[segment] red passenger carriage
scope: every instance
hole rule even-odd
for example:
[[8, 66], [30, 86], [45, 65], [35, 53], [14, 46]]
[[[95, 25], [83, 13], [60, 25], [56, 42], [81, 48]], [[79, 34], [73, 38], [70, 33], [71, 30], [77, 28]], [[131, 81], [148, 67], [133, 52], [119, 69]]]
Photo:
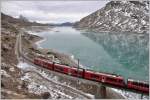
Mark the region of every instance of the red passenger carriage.
[[132, 79], [128, 79], [127, 83], [127, 87], [130, 88], [137, 90], [140, 90], [144, 92], [149, 92], [149, 84], [146, 82], [140, 81], [136, 81]]

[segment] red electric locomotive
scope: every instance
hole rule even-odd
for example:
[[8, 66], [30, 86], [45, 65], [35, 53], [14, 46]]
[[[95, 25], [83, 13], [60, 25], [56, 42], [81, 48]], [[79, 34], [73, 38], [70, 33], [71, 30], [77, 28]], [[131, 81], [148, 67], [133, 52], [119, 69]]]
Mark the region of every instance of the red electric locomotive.
[[114, 75], [102, 73], [90, 71], [85, 71], [85, 76], [83, 76], [87, 79], [96, 81], [104, 83], [111, 84], [118, 86], [125, 86], [125, 83], [123, 77], [121, 76]]
[[104, 82], [108, 84], [112, 84], [117, 86], [124, 87], [125, 85], [124, 78], [121, 76], [117, 75], [107, 74], [101, 73], [102, 75], [102, 80], [100, 81]]
[[132, 79], [128, 79], [127, 83], [127, 87], [131, 89], [139, 90], [144, 92], [149, 93], [149, 84], [146, 82], [140, 81], [136, 81]]

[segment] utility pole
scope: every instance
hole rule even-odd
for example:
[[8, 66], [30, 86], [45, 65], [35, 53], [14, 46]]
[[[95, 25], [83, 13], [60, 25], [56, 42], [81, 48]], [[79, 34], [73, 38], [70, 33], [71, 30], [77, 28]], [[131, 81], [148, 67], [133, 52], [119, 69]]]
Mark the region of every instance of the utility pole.
[[[79, 77], [79, 59], [76, 60], [78, 60], [78, 64], [77, 73], [77, 77]], [[79, 85], [79, 80], [77, 82]]]
[[141, 94], [141, 99], [143, 99], [143, 94]]
[[77, 73], [78, 78], [79, 76], [79, 58], [78, 60], [78, 64]]

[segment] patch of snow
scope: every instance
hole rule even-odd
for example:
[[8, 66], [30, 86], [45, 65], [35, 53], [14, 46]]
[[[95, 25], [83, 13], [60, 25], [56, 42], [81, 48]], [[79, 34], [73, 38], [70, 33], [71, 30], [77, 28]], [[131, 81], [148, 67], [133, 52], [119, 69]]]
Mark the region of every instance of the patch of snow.
[[8, 69], [10, 70], [8, 71], [14, 72], [15, 71], [14, 67], [12, 67]]
[[62, 63], [61, 62], [58, 58], [54, 58], [53, 61], [54, 62], [58, 64]]
[[46, 41], [46, 38], [45, 38], [41, 40], [36, 42], [35, 44], [39, 47], [37, 48], [43, 48], [39, 45], [43, 42]]
[[28, 64], [28, 63], [20, 61], [17, 66], [19, 68], [24, 70], [31, 67], [35, 67], [33, 66]]
[[110, 11], [110, 10], [106, 11], [105, 10], [105, 15], [108, 15]]
[[71, 99], [74, 97], [67, 95], [59, 90], [54, 90], [55, 92], [59, 94], [68, 98]]
[[114, 26], [119, 23], [119, 21], [121, 20], [117, 19], [113, 21], [113, 26]]
[[7, 77], [11, 77], [6, 71], [1, 69], [1, 75], [3, 75]]
[[97, 22], [97, 25], [101, 25], [103, 23], [101, 22]]
[[95, 98], [95, 96], [91, 94], [87, 93], [85, 93], [86, 95], [93, 99]]
[[21, 86], [19, 85], [16, 87], [21, 90]]
[[54, 75], [53, 80], [58, 81], [59, 78], [56, 76], [55, 77]]
[[127, 19], [121, 24], [124, 24], [130, 21], [128, 20], [130, 19]]
[[127, 97], [125, 96], [124, 96], [123, 92], [120, 90], [113, 88], [111, 88], [112, 90], [120, 94], [125, 98]]
[[37, 35], [37, 33], [32, 31], [25, 31], [28, 33], [33, 35]]
[[48, 91], [47, 87], [34, 82], [31, 82], [28, 86], [29, 92], [35, 93], [36, 94], [40, 94], [44, 92], [48, 92]]
[[121, 10], [122, 9], [119, 9], [113, 8], [114, 12], [117, 12]]
[[29, 92], [33, 93], [38, 94], [40, 95], [41, 93], [48, 92], [51, 94], [52, 98], [59, 98], [57, 97], [63, 98], [67, 98], [71, 99], [74, 97], [64, 94], [66, 93], [62, 93], [64, 92], [60, 90], [62, 89], [59, 90], [51, 88], [52, 87], [49, 88], [43, 85], [33, 82], [31, 82], [28, 86]]
[[51, 75], [53, 74], [48, 74], [44, 71], [40, 70], [38, 70], [38, 73], [42, 74], [41, 75], [49, 80], [51, 80], [57, 82], [59, 78], [56, 76]]
[[146, 23], [146, 21], [145, 20], [141, 20], [142, 25], [145, 25]]
[[132, 13], [125, 12], [124, 15], [130, 17]]
[[21, 76], [21, 80], [31, 80], [30, 77], [30, 76], [27, 72], [22, 78]]
[[126, 4], [127, 2], [127, 0], [122, 0], [121, 3]]
[[[126, 99], [141, 99], [141, 95], [136, 93], [124, 91], [125, 90], [114, 89], [116, 88], [111, 88], [111, 89], [120, 94]], [[143, 99], [148, 100], [149, 97], [147, 96], [143, 96]]]

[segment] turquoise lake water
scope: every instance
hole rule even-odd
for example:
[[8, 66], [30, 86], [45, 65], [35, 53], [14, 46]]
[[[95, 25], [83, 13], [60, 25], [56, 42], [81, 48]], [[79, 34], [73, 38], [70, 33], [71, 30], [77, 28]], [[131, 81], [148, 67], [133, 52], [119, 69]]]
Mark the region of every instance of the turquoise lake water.
[[92, 69], [92, 70], [111, 73], [115, 73], [123, 76], [126, 78], [132, 78], [142, 80], [148, 80], [149, 78], [149, 51], [148, 44], [149, 38], [148, 34], [140, 34], [124, 33], [126, 34], [120, 33], [96, 33], [80, 31], [75, 29], [71, 27], [57, 27], [50, 30], [52, 31], [47, 31], [38, 33], [38, 35], [44, 37], [46, 40], [40, 43], [39, 45], [44, 48], [51, 48], [58, 51], [72, 55], [74, 55], [75, 59], [80, 59], [80, 63], [88, 68]]

